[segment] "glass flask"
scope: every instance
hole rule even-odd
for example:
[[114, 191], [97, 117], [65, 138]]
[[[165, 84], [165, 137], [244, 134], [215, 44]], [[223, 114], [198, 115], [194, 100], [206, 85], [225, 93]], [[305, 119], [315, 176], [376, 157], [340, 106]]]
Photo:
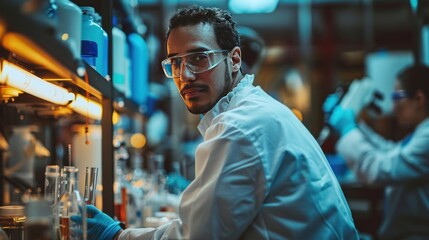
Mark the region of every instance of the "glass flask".
[[115, 144], [114, 158], [116, 166], [115, 169], [115, 180], [113, 185], [114, 189], [114, 210], [115, 218], [119, 221], [123, 223], [126, 227], [128, 226], [127, 217], [127, 205], [128, 201], [127, 197], [128, 193], [127, 192], [126, 169], [126, 162], [129, 157], [128, 151], [126, 149], [124, 141], [117, 141]]

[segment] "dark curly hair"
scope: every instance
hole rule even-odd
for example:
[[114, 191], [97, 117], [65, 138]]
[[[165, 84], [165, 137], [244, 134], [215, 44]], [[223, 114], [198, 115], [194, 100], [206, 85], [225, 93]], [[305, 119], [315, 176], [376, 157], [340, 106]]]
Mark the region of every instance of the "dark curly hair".
[[[429, 99], [429, 67], [422, 65], [412, 65], [402, 70], [397, 76], [398, 79], [401, 85], [403, 90], [410, 96], [414, 96], [418, 90], [421, 90], [427, 99]], [[429, 111], [429, 102], [426, 102], [426, 110]]]
[[239, 34], [236, 28], [236, 22], [233, 20], [231, 15], [228, 11], [217, 8], [204, 7], [193, 5], [188, 7], [177, 10], [175, 14], [171, 17], [169, 25], [167, 32], [166, 39], [168, 39], [171, 31], [176, 28], [185, 26], [196, 25], [200, 23], [209, 24], [213, 26], [216, 37], [216, 41], [220, 48], [226, 50], [230, 50], [235, 47], [240, 45], [240, 39]]

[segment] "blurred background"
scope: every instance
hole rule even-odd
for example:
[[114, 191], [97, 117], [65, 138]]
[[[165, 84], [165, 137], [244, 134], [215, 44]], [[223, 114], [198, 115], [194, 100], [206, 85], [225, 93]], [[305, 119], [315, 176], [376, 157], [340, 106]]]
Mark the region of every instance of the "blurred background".
[[[325, 97], [339, 86], [348, 84], [352, 81], [368, 76], [376, 79], [382, 89], [384, 83], [387, 92], [392, 89], [391, 84], [396, 73], [404, 66], [414, 61], [425, 61], [422, 31], [427, 17], [427, 5], [426, 1], [392, 0], [292, 0], [266, 1], [262, 3], [255, 1], [185, 1], [138, 1], [140, 15], [151, 33], [155, 34], [160, 41], [160, 53], [165, 53], [164, 44], [164, 34], [168, 20], [175, 8], [192, 4], [218, 7], [230, 10], [240, 27], [252, 29], [264, 42], [264, 47], [260, 47], [260, 52], [264, 51], [256, 72], [256, 83], [278, 100], [301, 113], [303, 122], [314, 136], [318, 135], [324, 124], [322, 106]], [[389, 124], [381, 124], [380, 132], [391, 137], [398, 138], [401, 133], [391, 132], [395, 127]], [[165, 83], [161, 67], [155, 66], [152, 80]], [[386, 103], [387, 108], [391, 108], [391, 103]], [[246, 51], [244, 46], [244, 56]]]

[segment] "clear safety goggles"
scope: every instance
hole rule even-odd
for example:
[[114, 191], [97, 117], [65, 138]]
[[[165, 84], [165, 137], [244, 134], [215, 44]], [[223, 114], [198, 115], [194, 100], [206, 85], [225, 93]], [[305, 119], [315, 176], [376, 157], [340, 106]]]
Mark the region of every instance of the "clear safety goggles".
[[401, 99], [409, 97], [409, 94], [404, 90], [397, 90], [392, 93], [391, 97], [393, 101], [397, 101]]
[[224, 60], [225, 60], [227, 56], [228, 50], [206, 50], [208, 51], [196, 52], [188, 53], [174, 56], [166, 59], [161, 62], [163, 70], [165, 74], [168, 78], [177, 78], [181, 76], [182, 70], [182, 66], [186, 66], [187, 69], [194, 74], [199, 74], [211, 70]]

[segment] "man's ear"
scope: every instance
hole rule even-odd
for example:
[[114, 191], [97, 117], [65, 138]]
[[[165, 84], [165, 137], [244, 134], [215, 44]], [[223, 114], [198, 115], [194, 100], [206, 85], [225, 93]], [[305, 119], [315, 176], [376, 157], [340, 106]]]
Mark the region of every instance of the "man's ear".
[[417, 102], [419, 106], [420, 107], [422, 108], [426, 108], [426, 104], [427, 105], [429, 104], [428, 99], [425, 95], [422, 90], [417, 90], [414, 98]]
[[239, 72], [242, 64], [241, 55], [241, 51], [240, 47], [236, 46], [238, 47], [234, 47], [231, 51], [232, 67], [232, 71], [234, 72]]

